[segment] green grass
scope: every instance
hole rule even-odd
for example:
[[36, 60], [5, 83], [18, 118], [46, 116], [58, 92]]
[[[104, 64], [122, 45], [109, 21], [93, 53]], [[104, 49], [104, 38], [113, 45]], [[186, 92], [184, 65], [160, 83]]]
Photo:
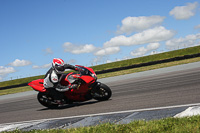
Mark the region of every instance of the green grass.
[[161, 60], [166, 59], [172, 58], [180, 56], [188, 55], [193, 54], [200, 53], [200, 46], [195, 46], [197, 47], [194, 47], [183, 49], [178, 50], [174, 51], [167, 52], [153, 55], [146, 56], [132, 59], [125, 60], [111, 63], [104, 64], [92, 67], [95, 71], [98, 71], [107, 69], [116, 68], [120, 67], [127, 66], [135, 64], [146, 63], [148, 62]]
[[3, 95], [12, 94], [22, 92], [34, 90], [29, 86], [23, 86], [25, 87], [20, 87], [8, 89], [2, 90], [0, 92], [0, 96]]
[[[96, 126], [84, 127], [77, 128], [61, 129], [55, 129], [41, 130], [37, 130], [25, 131], [28, 133], [199, 133], [200, 131], [200, 116], [192, 116], [194, 117], [174, 118], [168, 118], [157, 120], [146, 121], [144, 120], [134, 121], [128, 124], [113, 124], [109, 123], [97, 125]], [[23, 131], [17, 130], [14, 131], [8, 133], [11, 133], [23, 133]], [[9, 132], [4, 132], [7, 133]]]
[[198, 62], [200, 61], [200, 57], [195, 58], [189, 59], [184, 60], [171, 62], [159, 64], [148, 66], [136, 68], [125, 70], [118, 71], [114, 72], [108, 73], [97, 75], [100, 80], [100, 78], [111, 77], [121, 75], [123, 75], [133, 73], [145, 71], [156, 69], [167, 67], [169, 67], [179, 65], [186, 64], [194, 62]]
[[44, 75], [39, 75], [41, 76], [37, 76], [24, 78], [12, 80], [1, 82], [0, 83], [0, 87], [11, 86], [12, 85], [16, 85], [24, 83], [27, 83], [33, 80], [37, 79], [44, 78]]

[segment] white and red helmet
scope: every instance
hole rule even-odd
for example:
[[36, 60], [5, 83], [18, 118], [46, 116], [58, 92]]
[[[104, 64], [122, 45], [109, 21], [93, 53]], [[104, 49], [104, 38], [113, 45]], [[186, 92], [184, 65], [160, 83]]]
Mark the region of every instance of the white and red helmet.
[[62, 59], [58, 58], [54, 58], [52, 63], [52, 67], [56, 70], [56, 72], [60, 74], [64, 72], [65, 68], [64, 67], [64, 61]]

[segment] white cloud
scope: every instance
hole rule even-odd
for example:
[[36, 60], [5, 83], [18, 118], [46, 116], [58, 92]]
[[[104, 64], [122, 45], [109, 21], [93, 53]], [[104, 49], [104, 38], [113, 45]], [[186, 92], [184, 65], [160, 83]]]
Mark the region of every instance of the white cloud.
[[10, 73], [13, 73], [17, 71], [12, 67], [8, 67], [0, 66], [0, 76], [4, 76]]
[[195, 25], [194, 29], [200, 29], [200, 24], [196, 26]]
[[167, 51], [151, 51], [150, 55], [151, 55], [162, 53]]
[[8, 65], [16, 67], [22, 66], [26, 66], [32, 64], [30, 61], [26, 60], [22, 60], [16, 59], [15, 61], [8, 64]]
[[108, 60], [106, 60], [106, 63], [112, 63], [114, 61]]
[[147, 50], [149, 51], [158, 49], [160, 46], [160, 44], [158, 43], [149, 43], [151, 44], [147, 45]]
[[50, 62], [49, 64], [41, 65], [43, 66], [39, 66], [35, 65], [31, 67], [34, 69], [39, 69], [50, 68], [52, 64]]
[[180, 20], [184, 19], [188, 19], [193, 16], [195, 15], [195, 9], [197, 8], [198, 4], [198, 2], [193, 2], [195, 3], [187, 3], [187, 5], [185, 6], [178, 6], [171, 10], [169, 14], [171, 14], [169, 15], [176, 17], [174, 18]]
[[120, 48], [118, 47], [106, 47], [108, 48], [103, 48], [94, 53], [94, 55], [98, 56], [102, 56], [114, 54], [119, 52], [120, 50]]
[[157, 16], [153, 16], [145, 17], [147, 16], [142, 16], [140, 17], [126, 17], [126, 18], [122, 20], [122, 25], [117, 32], [118, 34], [122, 34], [125, 33], [129, 34], [133, 32], [138, 32], [142, 31], [146, 29], [152, 28], [154, 26], [160, 25], [163, 21], [165, 17]]
[[46, 48], [44, 51], [46, 55], [49, 54], [53, 54], [53, 52], [51, 48]]
[[137, 49], [136, 50], [131, 52], [131, 55], [134, 56], [142, 56], [151, 51], [154, 50], [158, 49], [160, 46], [160, 44], [158, 43], [149, 43], [151, 44], [147, 45], [146, 49], [145, 47], [141, 47]]
[[147, 49], [145, 47], [141, 47], [136, 50], [131, 52], [131, 55], [134, 56], [141, 56], [145, 54], [146, 52], [147, 54]]
[[73, 64], [76, 63], [76, 60], [72, 59], [66, 62], [69, 64]]
[[67, 42], [63, 44], [64, 52], [69, 52], [75, 54], [89, 53], [94, 51], [96, 48], [96, 47], [91, 44], [80, 45], [76, 45], [69, 42]]
[[104, 43], [104, 47], [108, 47], [121, 46], [127, 46], [143, 44], [150, 43], [158, 42], [167, 40], [171, 38], [175, 35], [175, 32], [171, 30], [168, 30], [161, 26], [157, 27], [154, 27], [156, 28], [146, 30], [140, 33], [135, 34], [129, 37], [127, 37], [123, 35], [117, 36], [111, 39], [111, 40]]
[[95, 63], [97, 64], [97, 62], [101, 62], [103, 60], [103, 56], [98, 56], [91, 61], [92, 64]]
[[181, 37], [181, 38], [172, 39], [167, 41], [166, 44], [167, 48], [170, 49], [180, 47], [178, 48], [182, 47], [195, 46], [199, 44], [199, 42], [198, 42], [200, 38], [200, 33], [196, 34], [189, 35], [184, 38]]

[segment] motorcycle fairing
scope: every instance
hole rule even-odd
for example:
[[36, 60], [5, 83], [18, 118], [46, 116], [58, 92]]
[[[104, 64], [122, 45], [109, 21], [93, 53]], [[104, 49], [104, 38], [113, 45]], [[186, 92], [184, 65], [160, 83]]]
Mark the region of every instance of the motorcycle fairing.
[[79, 78], [86, 82], [86, 83], [90, 83], [96, 80], [92, 77], [87, 75], [82, 75], [71, 72], [72, 73], [67, 74], [67, 75], [63, 80], [62, 78], [61, 83], [62, 85], [66, 85], [66, 86], [70, 83], [68, 79], [69, 75], [70, 75], [75, 78]]
[[81, 78], [83, 80], [87, 83], [92, 83], [90, 82], [95, 81], [93, 77], [85, 75], [82, 75]]
[[95, 73], [93, 69], [91, 68], [79, 65], [74, 65], [76, 66], [85, 68], [89, 70], [90, 72]]
[[88, 88], [88, 84], [81, 84], [79, 88], [70, 90], [71, 91], [67, 91], [66, 90], [65, 95], [69, 100], [80, 102], [81, 101], [89, 100], [88, 95], [87, 97], [88, 93], [88, 89], [89, 90], [92, 88]]
[[63, 77], [60, 82], [60, 84], [64, 86], [68, 86], [70, 83], [68, 80], [68, 76], [74, 73], [72, 72], [70, 73], [66, 73], [68, 74], [63, 75]]
[[44, 79], [38, 79], [33, 81], [32, 80], [29, 84], [28, 82], [29, 87], [30, 85], [34, 90], [42, 92], [46, 92], [46, 90], [43, 85], [44, 81]]

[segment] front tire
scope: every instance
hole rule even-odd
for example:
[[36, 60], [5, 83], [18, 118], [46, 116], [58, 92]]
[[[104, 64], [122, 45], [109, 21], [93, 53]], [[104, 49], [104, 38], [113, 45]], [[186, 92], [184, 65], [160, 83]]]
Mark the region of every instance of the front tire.
[[103, 101], [107, 100], [111, 97], [112, 93], [111, 89], [106, 85], [102, 83], [101, 84], [98, 89], [96, 88], [94, 92], [91, 93], [94, 99], [99, 101]]

